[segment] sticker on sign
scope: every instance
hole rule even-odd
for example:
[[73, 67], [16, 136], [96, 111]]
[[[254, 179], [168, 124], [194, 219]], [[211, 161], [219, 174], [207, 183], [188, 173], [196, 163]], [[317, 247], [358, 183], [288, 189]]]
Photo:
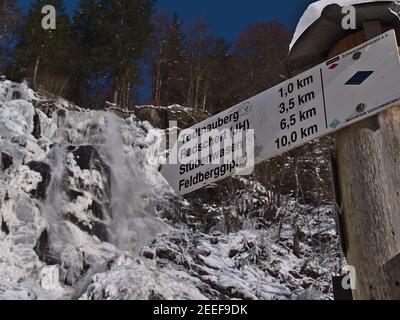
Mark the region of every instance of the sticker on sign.
[[168, 163], [162, 166], [161, 172], [177, 193], [183, 195], [194, 191], [233, 175], [250, 175], [256, 164], [287, 152], [311, 141], [381, 112], [400, 103], [400, 62], [395, 32], [391, 30], [373, 39], [241, 103], [209, 119], [181, 132], [174, 147], [169, 152]]

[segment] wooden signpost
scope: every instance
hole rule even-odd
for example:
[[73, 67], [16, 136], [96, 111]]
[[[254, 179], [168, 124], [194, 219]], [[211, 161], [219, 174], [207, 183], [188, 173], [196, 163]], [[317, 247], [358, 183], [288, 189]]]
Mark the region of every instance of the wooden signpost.
[[[355, 299], [379, 300], [384, 299], [400, 299], [400, 269], [396, 275], [385, 272], [385, 264], [400, 253], [400, 107], [396, 107], [381, 113], [377, 116], [363, 121], [340, 131], [335, 134], [341, 203], [340, 208], [344, 224], [344, 233], [347, 251], [346, 256], [348, 263], [356, 268], [356, 290], [352, 293]], [[365, 24], [365, 31], [345, 38], [333, 49], [332, 56], [352, 47], [381, 32], [379, 21], [370, 21]]]
[[[397, 268], [400, 254], [400, 132], [400, 108], [396, 106], [335, 133], [336, 151], [334, 172], [336, 184], [338, 214], [341, 228], [340, 232], [348, 264], [354, 267], [356, 274], [356, 287], [353, 291], [353, 299], [400, 299], [400, 269]], [[388, 2], [356, 4], [357, 30], [345, 30], [341, 29], [342, 8], [335, 4], [325, 7], [321, 16], [302, 36], [290, 53], [288, 67], [294, 71], [316, 63], [330, 52], [329, 56], [335, 56], [389, 29], [395, 29], [398, 37], [399, 17], [394, 14], [392, 3]], [[329, 35], [320, 41], [320, 33]]]

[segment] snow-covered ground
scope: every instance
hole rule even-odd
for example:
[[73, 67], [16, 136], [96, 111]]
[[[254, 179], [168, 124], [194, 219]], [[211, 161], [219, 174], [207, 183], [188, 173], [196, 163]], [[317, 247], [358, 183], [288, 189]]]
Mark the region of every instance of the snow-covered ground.
[[[152, 128], [148, 123], [139, 121], [133, 116], [123, 120], [111, 112], [94, 112], [74, 106], [62, 99], [52, 100], [35, 93], [25, 85], [2, 80], [0, 87], [0, 299], [273, 299], [332, 299], [331, 276], [338, 272], [342, 264], [331, 206], [325, 205], [318, 208], [299, 205], [289, 198], [278, 212], [274, 222], [268, 221], [260, 228], [258, 219], [250, 216], [250, 210], [237, 205], [245, 197], [253, 212], [260, 211], [268, 199], [268, 191], [257, 182], [241, 179], [239, 191], [220, 205], [202, 203], [192, 198], [183, 199], [174, 195], [158, 171], [157, 152], [161, 146], [160, 131]], [[296, 228], [299, 242], [295, 251], [293, 242], [294, 224]], [[235, 221], [236, 229], [230, 221]]]

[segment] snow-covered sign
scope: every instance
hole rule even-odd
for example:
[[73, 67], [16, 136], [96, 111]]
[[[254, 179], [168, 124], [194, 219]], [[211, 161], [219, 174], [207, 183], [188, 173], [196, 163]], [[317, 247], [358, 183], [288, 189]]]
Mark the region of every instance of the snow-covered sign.
[[[309, 6], [301, 18], [297, 26], [293, 37], [290, 45], [290, 49], [294, 48], [293, 47], [305, 31], [321, 16], [323, 9], [329, 5], [334, 4], [339, 5], [343, 7], [345, 6], [365, 4], [370, 3], [377, 3], [381, 2], [383, 3], [387, 2], [391, 2], [395, 3], [399, 1], [396, 0], [321, 0], [313, 3], [309, 5]], [[396, 11], [392, 13], [397, 14]]]
[[371, 40], [243, 102], [181, 133], [170, 155], [169, 163], [163, 166], [161, 172], [178, 194], [183, 195], [233, 175], [242, 174], [244, 170], [267, 159], [283, 154], [306, 143], [376, 114], [400, 102], [400, 63], [395, 32], [391, 30]]

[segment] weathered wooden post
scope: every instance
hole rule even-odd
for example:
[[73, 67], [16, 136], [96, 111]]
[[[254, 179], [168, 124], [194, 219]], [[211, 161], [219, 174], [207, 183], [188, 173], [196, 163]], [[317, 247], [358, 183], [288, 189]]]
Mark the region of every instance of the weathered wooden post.
[[[400, 299], [400, 269], [393, 267], [395, 259], [400, 253], [400, 106], [388, 110], [373, 118], [365, 120], [342, 130], [335, 134], [337, 157], [337, 177], [340, 203], [338, 205], [342, 222], [347, 262], [356, 268], [356, 288], [353, 292], [354, 299]], [[340, 6], [333, 5], [326, 8], [319, 20], [314, 23], [293, 48], [289, 58], [289, 67], [295, 72], [314, 63], [320, 62], [319, 59], [337, 55], [389, 29], [399, 27], [399, 21], [390, 11], [387, 3], [356, 5], [357, 15], [357, 29], [349, 33], [341, 28], [342, 15]], [[318, 35], [322, 32], [332, 35], [329, 40], [318, 41]]]

